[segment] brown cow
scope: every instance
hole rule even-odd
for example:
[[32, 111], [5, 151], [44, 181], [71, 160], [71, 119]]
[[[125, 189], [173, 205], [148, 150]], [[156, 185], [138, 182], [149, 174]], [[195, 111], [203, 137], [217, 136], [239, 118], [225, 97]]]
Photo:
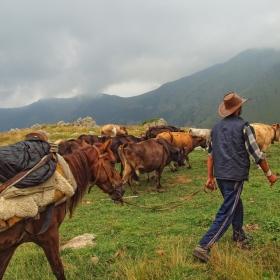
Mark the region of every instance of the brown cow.
[[55, 141], [55, 145], [56, 143], [58, 146], [58, 153], [61, 155], [68, 155], [72, 153], [74, 151], [82, 147], [82, 140], [78, 139], [69, 139], [64, 141], [60, 139], [60, 140]]
[[270, 146], [272, 144], [274, 144], [274, 141], [279, 141], [280, 130], [279, 129], [279, 124], [274, 124], [270, 125], [259, 123], [253, 123], [250, 125], [254, 128], [256, 136], [256, 140], [259, 147], [261, 151], [265, 152]]
[[124, 169], [122, 178], [124, 186], [127, 182], [128, 183], [133, 193], [136, 194], [136, 190], [132, 187], [132, 179], [139, 182], [139, 173], [148, 173], [156, 170], [157, 189], [161, 188], [160, 180], [164, 167], [172, 161], [179, 162], [182, 155], [181, 150], [168, 143], [165, 139], [149, 139], [143, 142], [135, 143], [128, 143], [121, 145], [118, 149], [118, 153], [122, 163]]
[[182, 129], [174, 126], [166, 125], [160, 125], [156, 126], [149, 126], [149, 127], [142, 135], [143, 140], [146, 140], [152, 138], [156, 138], [157, 135], [163, 132], [185, 132]]
[[60, 139], [55, 142], [58, 146], [58, 153], [61, 155], [68, 155], [70, 154], [76, 150], [80, 149], [81, 147], [85, 147], [85, 146], [89, 145], [85, 140], [75, 139], [69, 139], [64, 141]]
[[120, 125], [111, 124], [107, 124], [101, 128], [101, 136], [110, 136], [112, 137], [117, 135], [118, 134], [122, 134], [126, 135], [128, 134], [126, 128], [124, 126]]
[[109, 139], [111, 138], [108, 136], [103, 136], [101, 137], [97, 135], [87, 134], [83, 134], [81, 135], [76, 139], [84, 140], [89, 144], [93, 145], [93, 144], [98, 142], [103, 143], [104, 143]]
[[[121, 161], [118, 154], [118, 150], [119, 146], [130, 142], [137, 143], [142, 141], [141, 138], [137, 137], [136, 137], [133, 135], [125, 135], [121, 134], [123, 135], [115, 135], [117, 136], [110, 138], [112, 139], [112, 143], [110, 147], [110, 148], [113, 152], [115, 156], [117, 164], [118, 163], [122, 162]], [[122, 172], [122, 166], [121, 168], [121, 174]]]
[[183, 132], [164, 132], [160, 134], [155, 138], [163, 138], [176, 147], [180, 148], [184, 148], [185, 156], [185, 158], [188, 164], [188, 169], [192, 168], [191, 167], [188, 155], [191, 152], [197, 147], [199, 146], [205, 149], [207, 148], [207, 143], [206, 139], [203, 135], [201, 136], [193, 136], [187, 133]]

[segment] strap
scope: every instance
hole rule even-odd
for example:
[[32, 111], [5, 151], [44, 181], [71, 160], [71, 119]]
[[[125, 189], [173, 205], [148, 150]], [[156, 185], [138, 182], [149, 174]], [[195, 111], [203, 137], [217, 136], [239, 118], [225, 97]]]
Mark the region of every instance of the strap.
[[23, 230], [27, 233], [31, 235], [35, 236], [39, 235], [43, 233], [49, 228], [52, 218], [54, 210], [55, 204], [56, 203], [52, 203], [52, 204], [47, 205], [45, 213], [45, 217], [41, 230], [37, 233], [35, 234], [30, 232], [25, 229]]

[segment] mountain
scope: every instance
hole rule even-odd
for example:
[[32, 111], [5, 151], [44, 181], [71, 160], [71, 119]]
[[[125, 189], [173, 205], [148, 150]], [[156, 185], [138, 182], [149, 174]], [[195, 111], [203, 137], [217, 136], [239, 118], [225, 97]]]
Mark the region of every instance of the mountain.
[[224, 95], [229, 92], [234, 91], [244, 98], [252, 98], [244, 106], [242, 117], [250, 122], [279, 123], [280, 85], [280, 50], [268, 49], [249, 49], [237, 55], [225, 63], [215, 65], [191, 75], [165, 84], [154, 90], [138, 96], [126, 98], [104, 94], [96, 96], [84, 95], [71, 98], [56, 98], [42, 99], [27, 106], [16, 108], [0, 108], [0, 132], [7, 131], [13, 128], [27, 128], [36, 123], [43, 124], [52, 124], [62, 120], [66, 122], [73, 122], [80, 118], [91, 116], [98, 125], [113, 123], [127, 125], [137, 125], [150, 118], [163, 118], [170, 124], [177, 126], [190, 126], [210, 128], [220, 119], [217, 109]]

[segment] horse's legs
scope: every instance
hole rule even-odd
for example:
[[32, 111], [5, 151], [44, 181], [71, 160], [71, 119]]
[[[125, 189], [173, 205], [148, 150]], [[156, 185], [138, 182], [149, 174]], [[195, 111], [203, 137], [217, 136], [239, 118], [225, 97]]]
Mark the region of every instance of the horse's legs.
[[58, 280], [66, 280], [64, 273], [64, 268], [60, 257], [59, 250], [59, 235], [57, 231], [50, 236], [47, 236], [42, 243], [38, 242], [37, 244], [43, 249], [46, 256], [50, 265], [54, 275], [55, 275]]
[[17, 244], [16, 246], [12, 246], [2, 251], [1, 250], [0, 257], [0, 279], [2, 279], [8, 265], [15, 251], [18, 246]]

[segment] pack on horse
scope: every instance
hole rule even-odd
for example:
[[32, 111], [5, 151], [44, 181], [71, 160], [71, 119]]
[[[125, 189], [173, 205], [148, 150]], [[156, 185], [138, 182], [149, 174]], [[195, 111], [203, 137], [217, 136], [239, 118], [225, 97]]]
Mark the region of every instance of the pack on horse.
[[125, 192], [119, 175], [114, 167], [115, 161], [114, 155], [110, 149], [111, 139], [104, 143], [97, 143], [92, 146], [89, 145], [78, 150], [69, 155], [63, 157], [69, 166], [77, 185], [77, 188], [73, 196], [69, 198], [70, 202], [68, 201], [54, 207], [53, 214], [51, 218], [50, 224], [46, 231], [41, 234], [38, 234], [44, 222], [46, 211], [41, 213], [39, 219], [30, 218], [22, 219], [11, 227], [0, 233], [0, 279], [2, 279], [9, 262], [18, 246], [26, 242], [33, 242], [43, 249], [53, 273], [58, 280], [65, 280], [64, 268], [59, 253], [59, 232], [58, 230], [68, 211], [71, 217], [75, 208], [81, 200], [87, 189], [95, 184], [106, 193], [110, 195], [111, 199], [115, 201], [122, 201], [122, 196]]

